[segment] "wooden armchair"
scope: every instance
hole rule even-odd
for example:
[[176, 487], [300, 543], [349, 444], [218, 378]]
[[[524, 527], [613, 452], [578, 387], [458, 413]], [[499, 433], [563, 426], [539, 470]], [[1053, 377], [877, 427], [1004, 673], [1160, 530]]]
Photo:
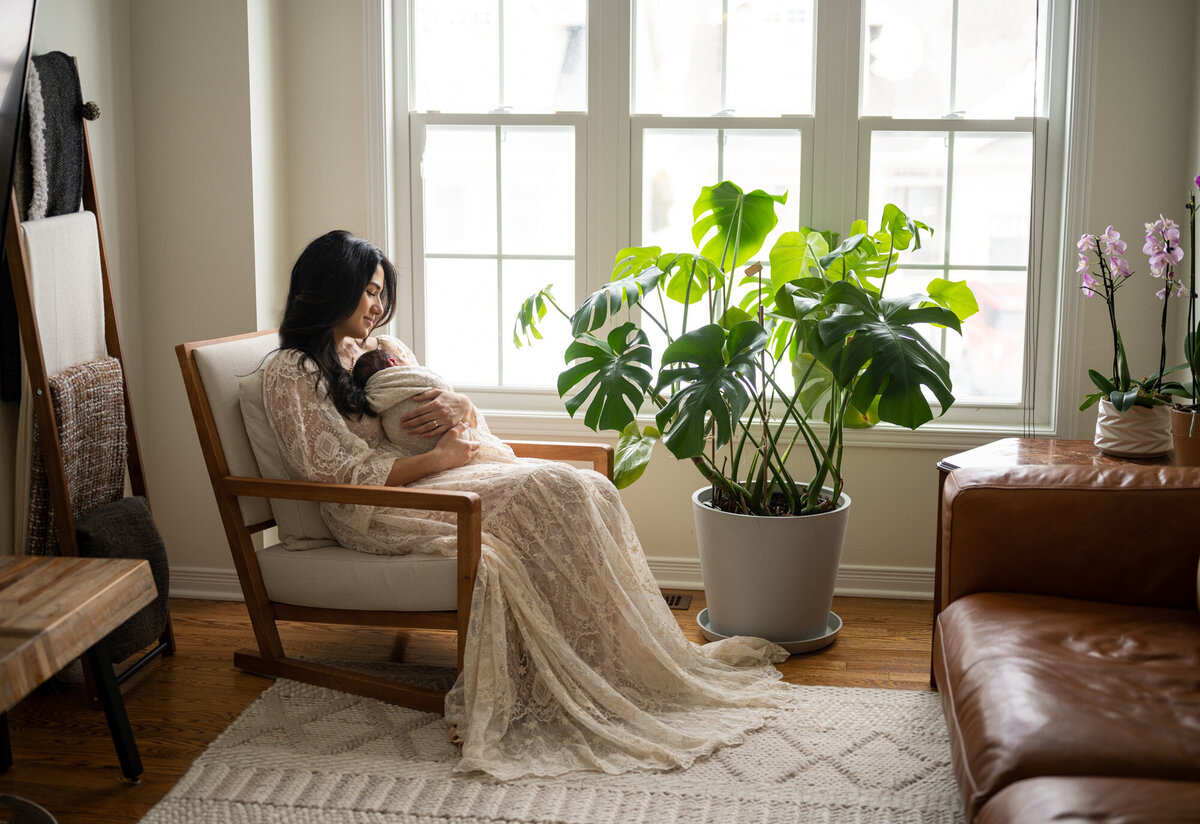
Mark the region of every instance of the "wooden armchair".
[[[441, 713], [445, 693], [285, 655], [276, 622], [288, 621], [456, 631], [458, 638], [458, 665], [461, 670], [471, 600], [481, 547], [481, 501], [476, 493], [304, 482], [270, 477], [283, 472], [268, 467], [275, 461], [263, 453], [262, 421], [254, 421], [253, 399], [261, 403], [261, 365], [278, 344], [274, 330], [178, 345], [176, 349], [202, 450], [259, 649], [238, 651], [233, 655], [236, 667], [262, 675], [282, 677]], [[317, 501], [454, 512], [457, 520], [457, 558], [427, 555], [369, 556], [337, 545], [320, 522]], [[585, 462], [612, 478], [614, 449], [606, 445], [510, 442], [518, 456]], [[256, 550], [251, 536], [277, 524], [285, 543]]]

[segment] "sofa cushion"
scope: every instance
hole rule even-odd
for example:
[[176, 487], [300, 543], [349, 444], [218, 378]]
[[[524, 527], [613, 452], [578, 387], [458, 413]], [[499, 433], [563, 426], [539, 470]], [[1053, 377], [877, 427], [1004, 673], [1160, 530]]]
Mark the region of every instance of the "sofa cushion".
[[276, 545], [256, 553], [268, 597], [273, 601], [295, 605], [336, 609], [436, 611], [457, 609], [457, 557], [420, 554], [398, 556], [368, 554], [336, 546], [298, 552]]
[[1033, 595], [978, 593], [955, 601], [939, 615], [935, 632], [934, 667], [946, 714], [957, 777], [969, 820], [992, 795], [1018, 780], [1046, 775], [1137, 777], [1200, 781], [1200, 611], [1117, 605]]
[[1123, 824], [1182, 824], [1200, 819], [1200, 783], [1146, 779], [1046, 777], [1020, 781], [1003, 789], [982, 807], [975, 824], [1096, 824], [1100, 822], [1119, 822]]

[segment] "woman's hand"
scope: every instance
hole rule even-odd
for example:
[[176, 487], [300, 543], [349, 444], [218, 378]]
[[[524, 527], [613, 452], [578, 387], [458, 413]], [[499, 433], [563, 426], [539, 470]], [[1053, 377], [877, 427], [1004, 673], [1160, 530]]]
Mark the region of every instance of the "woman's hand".
[[459, 422], [446, 431], [439, 439], [438, 443], [430, 451], [395, 459], [385, 484], [389, 486], [405, 486], [426, 476], [462, 466], [470, 462], [479, 449], [479, 444], [471, 435], [465, 422]]
[[479, 448], [479, 443], [470, 436], [467, 425], [463, 422], [459, 422], [446, 431], [440, 438], [430, 455], [434, 456], [441, 470], [456, 468], [467, 464], [475, 455]]
[[472, 405], [467, 395], [435, 389], [413, 395], [411, 399], [419, 404], [414, 410], [401, 418], [400, 425], [407, 433], [430, 439], [442, 437], [458, 423], [468, 420], [472, 410]]

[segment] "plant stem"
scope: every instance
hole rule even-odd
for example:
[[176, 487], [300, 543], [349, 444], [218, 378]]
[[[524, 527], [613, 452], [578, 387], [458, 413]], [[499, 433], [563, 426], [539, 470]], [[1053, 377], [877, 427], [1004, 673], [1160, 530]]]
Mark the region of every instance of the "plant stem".
[[696, 271], [697, 259], [693, 257], [691, 268], [688, 277], [688, 281], [685, 290], [684, 303], [681, 334], [686, 333], [688, 328], [687, 323], [690, 304], [690, 295]]
[[565, 318], [569, 323], [571, 319], [571, 316], [561, 308], [549, 293], [544, 292], [547, 302]]
[[[1200, 381], [1198, 377], [1196, 351], [1196, 261], [1195, 226], [1196, 201], [1195, 194], [1191, 193], [1186, 207], [1189, 213], [1189, 240], [1190, 268], [1188, 306], [1185, 330], [1185, 354], [1191, 376], [1192, 396], [1192, 406], [1195, 407], [1200, 400]], [[1195, 416], [1193, 416], [1193, 426], [1195, 421]]]
[[1151, 391], [1155, 393], [1161, 390], [1166, 361], [1166, 335], [1168, 306], [1171, 298], [1170, 292], [1172, 269], [1168, 268], [1165, 278], [1163, 305], [1160, 327], [1161, 337], [1159, 370]]
[[[765, 346], [764, 350], [760, 352], [760, 401], [763, 416], [762, 423], [764, 443], [770, 440], [769, 423], [767, 413], [766, 391], [767, 391]], [[758, 319], [760, 326], [764, 325], [765, 313], [762, 301], [762, 268], [761, 264], [757, 264], [757, 279]], [[762, 469], [763, 502], [765, 508], [769, 503], [769, 491], [767, 481], [767, 470], [765, 456]]]
[[1104, 294], [1110, 320], [1110, 326], [1113, 337], [1113, 363], [1112, 367], [1113, 385], [1125, 389], [1129, 388], [1120, 385], [1118, 362], [1118, 331], [1115, 313], [1115, 292], [1116, 288], [1110, 271], [1107, 266], [1098, 237], [1095, 242], [1097, 255], [1101, 271], [1101, 277], [1104, 290]]
[[880, 284], [880, 296], [883, 295], [889, 273], [894, 252], [894, 239], [889, 233], [889, 248], [887, 264], [885, 265], [884, 274]]

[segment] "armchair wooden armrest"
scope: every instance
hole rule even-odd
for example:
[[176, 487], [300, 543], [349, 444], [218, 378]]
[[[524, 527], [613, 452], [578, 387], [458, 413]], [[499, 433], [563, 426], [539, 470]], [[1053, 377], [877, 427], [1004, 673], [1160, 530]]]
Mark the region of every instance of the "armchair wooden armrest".
[[615, 468], [615, 451], [612, 445], [562, 442], [506, 441], [518, 457], [525, 457], [567, 461], [590, 462], [595, 470], [612, 480]]
[[1196, 608], [1196, 580], [1200, 546], [1195, 537], [1195, 513], [1200, 510], [1200, 468], [1133, 466], [1107, 467], [1027, 466], [1007, 469], [958, 469], [950, 473], [943, 491], [941, 606], [971, 593], [989, 591], [1048, 595], [1141, 606]]

